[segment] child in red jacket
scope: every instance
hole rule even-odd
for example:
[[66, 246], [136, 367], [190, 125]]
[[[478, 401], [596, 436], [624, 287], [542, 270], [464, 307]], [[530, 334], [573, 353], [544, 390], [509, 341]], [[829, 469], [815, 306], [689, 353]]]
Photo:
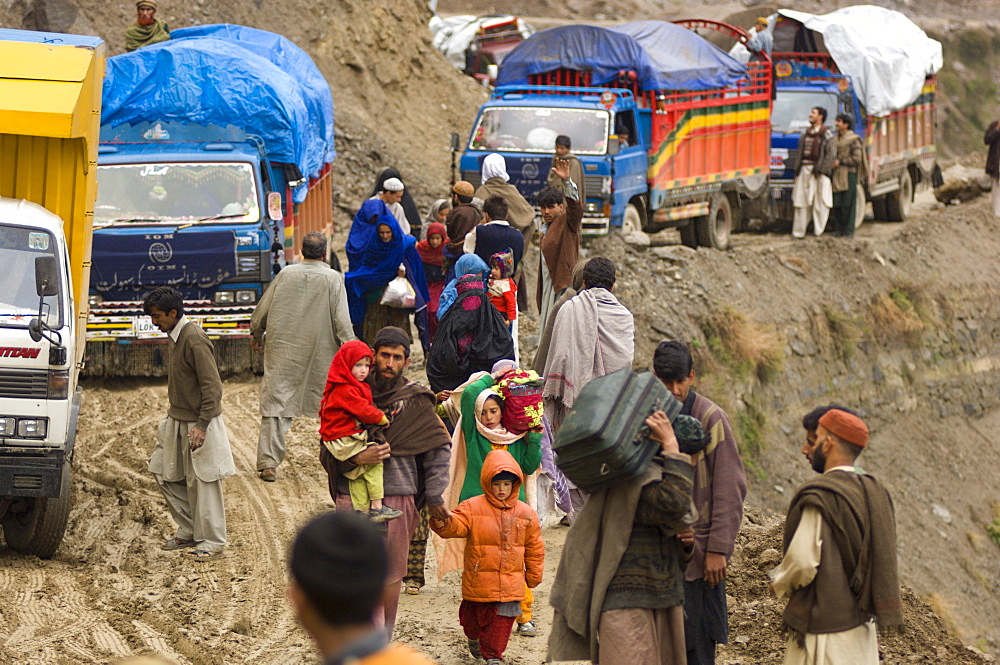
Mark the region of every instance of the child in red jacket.
[[543, 578], [544, 548], [538, 516], [528, 505], [518, 499], [523, 474], [517, 461], [505, 450], [492, 450], [484, 459], [480, 479], [485, 494], [462, 501], [445, 521], [430, 519], [430, 527], [442, 538], [466, 538], [459, 620], [469, 641], [470, 653], [477, 658], [485, 658], [487, 665], [502, 665], [504, 652], [515, 620], [521, 613], [520, 604], [526, 589], [537, 587]]
[[[337, 460], [345, 461], [374, 443], [368, 441], [368, 432], [365, 426], [387, 425], [389, 421], [385, 414], [374, 405], [370, 386], [365, 382], [374, 360], [373, 350], [361, 341], [350, 341], [342, 345], [334, 357], [329, 370], [319, 415], [321, 442]], [[383, 466], [379, 463], [359, 466], [343, 475], [348, 479], [350, 496], [354, 510], [364, 512], [375, 522], [384, 522], [400, 517], [403, 512], [384, 505]]]
[[491, 304], [506, 318], [509, 330], [517, 317], [517, 287], [515, 282], [511, 277], [513, 270], [513, 253], [509, 250], [493, 254], [490, 259], [489, 266], [491, 271], [488, 282], [488, 294]]

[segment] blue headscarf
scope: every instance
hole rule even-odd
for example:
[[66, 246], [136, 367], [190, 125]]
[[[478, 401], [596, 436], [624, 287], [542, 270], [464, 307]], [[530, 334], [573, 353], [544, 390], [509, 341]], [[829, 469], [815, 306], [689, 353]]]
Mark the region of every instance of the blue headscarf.
[[[354, 218], [346, 247], [349, 263], [349, 271], [344, 275], [352, 324], [361, 325], [368, 307], [364, 295], [371, 290], [383, 287], [396, 277], [401, 263], [405, 266], [407, 276], [417, 295], [417, 309], [423, 306], [429, 299], [422, 263], [416, 250], [416, 239], [402, 232], [396, 219], [381, 200], [373, 199], [365, 202]], [[382, 242], [378, 235], [378, 226], [384, 224], [391, 229], [393, 236], [389, 242]]]
[[458, 279], [467, 274], [476, 274], [482, 277], [484, 288], [490, 272], [489, 268], [482, 258], [475, 254], [463, 254], [454, 265], [456, 278], [451, 280], [444, 289], [439, 300], [437, 317], [440, 321], [457, 298], [458, 294], [456, 287]]

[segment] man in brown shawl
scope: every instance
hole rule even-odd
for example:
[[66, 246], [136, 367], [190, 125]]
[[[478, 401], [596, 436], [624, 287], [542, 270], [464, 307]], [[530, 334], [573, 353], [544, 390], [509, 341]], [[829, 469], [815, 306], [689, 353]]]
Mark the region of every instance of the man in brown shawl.
[[170, 36], [169, 27], [165, 22], [155, 17], [157, 6], [156, 0], [139, 0], [136, 4], [137, 20], [125, 31], [126, 41], [125, 48], [126, 52], [132, 52], [141, 47], [169, 40]]
[[864, 183], [867, 178], [867, 159], [862, 138], [852, 130], [853, 121], [848, 114], [838, 114], [835, 120], [836, 136], [836, 158], [833, 163], [832, 189], [833, 195], [832, 222], [835, 235], [846, 237], [853, 237], [855, 231], [856, 211], [859, 204], [864, 205], [864, 200], [857, 201], [857, 182]]
[[367, 380], [372, 388], [375, 406], [388, 416], [390, 423], [383, 433], [385, 442], [372, 445], [345, 462], [339, 462], [321, 445], [320, 461], [328, 475], [329, 491], [339, 510], [352, 510], [347, 482], [341, 473], [362, 464], [383, 463], [384, 505], [403, 511], [403, 516], [388, 523], [387, 544], [389, 566], [382, 601], [383, 612], [375, 618], [383, 622], [390, 639], [396, 618], [401, 582], [407, 571], [407, 557], [410, 541], [419, 521], [419, 510], [426, 502], [431, 518], [447, 519], [443, 495], [449, 480], [450, 436], [435, 411], [436, 397], [427, 388], [405, 378], [402, 374], [410, 361], [410, 341], [405, 331], [395, 327], [385, 327], [378, 332], [373, 345], [375, 360], [373, 370]]
[[903, 625], [902, 606], [898, 580], [894, 509], [889, 493], [876, 479], [855, 467], [856, 459], [867, 445], [869, 430], [861, 418], [839, 409], [830, 409], [820, 418], [814, 439], [808, 437], [802, 451], [820, 477], [803, 485], [792, 499], [785, 525], [783, 562], [771, 572], [773, 593], [789, 599], [782, 618], [790, 632], [784, 664], [879, 665], [877, 630]]

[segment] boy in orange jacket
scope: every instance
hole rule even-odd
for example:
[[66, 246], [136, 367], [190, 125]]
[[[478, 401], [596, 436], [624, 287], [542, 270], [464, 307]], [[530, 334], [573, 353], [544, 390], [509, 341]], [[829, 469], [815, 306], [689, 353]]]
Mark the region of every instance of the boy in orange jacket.
[[469, 650], [475, 658], [485, 658], [487, 665], [503, 665], [502, 658], [516, 617], [521, 614], [520, 601], [524, 598], [525, 587], [534, 588], [542, 581], [544, 550], [539, 519], [529, 505], [517, 499], [523, 476], [519, 465], [507, 450], [493, 450], [485, 458], [479, 478], [485, 493], [461, 502], [445, 521], [431, 519], [430, 526], [441, 538], [466, 538], [462, 584], [462, 602], [459, 609], [459, 620], [469, 641]]

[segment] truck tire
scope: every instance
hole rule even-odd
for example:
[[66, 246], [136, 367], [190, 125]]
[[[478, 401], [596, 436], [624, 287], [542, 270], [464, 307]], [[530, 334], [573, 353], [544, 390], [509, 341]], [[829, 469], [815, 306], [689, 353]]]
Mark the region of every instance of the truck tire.
[[693, 249], [698, 248], [698, 242], [696, 230], [697, 219], [690, 219], [687, 224], [678, 228], [682, 244]]
[[888, 221], [888, 216], [886, 204], [886, 195], [876, 197], [872, 200], [873, 212], [873, 219], [876, 221]]
[[644, 232], [642, 215], [638, 207], [631, 203], [626, 206], [622, 222], [621, 230], [623, 234], [638, 232]]
[[730, 246], [730, 237], [733, 227], [733, 215], [730, 203], [725, 194], [720, 193], [713, 196], [710, 203], [709, 214], [705, 217], [697, 218], [695, 225], [699, 245], [706, 247], [711, 247], [721, 250], [727, 250]]
[[855, 231], [859, 228], [865, 220], [867, 203], [864, 186], [860, 182], [856, 186], [855, 224], [854, 225]]
[[2, 519], [4, 537], [8, 545], [17, 552], [37, 556], [44, 559], [52, 557], [61, 543], [67, 525], [71, 504], [71, 495], [72, 473], [70, 464], [67, 460], [64, 466], [59, 497], [37, 497], [26, 499], [23, 505], [27, 505], [29, 509], [15, 511], [12, 505]]
[[912, 179], [908, 169], [901, 174], [899, 181], [899, 189], [886, 195], [886, 209], [888, 221], [901, 222], [907, 218], [912, 201], [913, 195], [913, 188]]

